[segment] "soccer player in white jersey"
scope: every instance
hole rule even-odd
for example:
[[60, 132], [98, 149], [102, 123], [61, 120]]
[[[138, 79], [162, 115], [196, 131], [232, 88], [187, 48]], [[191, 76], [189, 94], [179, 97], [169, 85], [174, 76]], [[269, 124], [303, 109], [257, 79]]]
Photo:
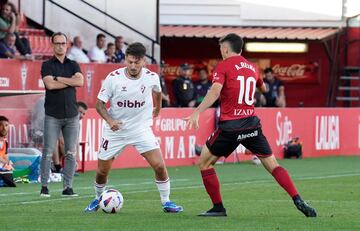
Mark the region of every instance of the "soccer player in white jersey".
[[[170, 181], [158, 142], [151, 128], [153, 122], [152, 118], [158, 116], [161, 108], [161, 90], [159, 76], [145, 68], [144, 69], [146, 49], [143, 44], [136, 42], [128, 46], [125, 55], [125, 61], [126, 67], [118, 69], [110, 73], [106, 78], [98, 95], [96, 105], [97, 111], [105, 121], [103, 124], [103, 137], [100, 149], [98, 155], [98, 166], [96, 174], [95, 185], [96, 198], [91, 202], [85, 210], [85, 212], [94, 212], [98, 210], [99, 206], [99, 201], [98, 199], [105, 188], [113, 160], [122, 152], [127, 145], [133, 145], [146, 160], [153, 169], [155, 174], [155, 182], [160, 194], [162, 206], [164, 212], [173, 213], [181, 212], [183, 208], [177, 205], [169, 199], [170, 191]], [[108, 111], [105, 105], [110, 100], [110, 108]], [[153, 95], [154, 97], [154, 106], [153, 105]]]

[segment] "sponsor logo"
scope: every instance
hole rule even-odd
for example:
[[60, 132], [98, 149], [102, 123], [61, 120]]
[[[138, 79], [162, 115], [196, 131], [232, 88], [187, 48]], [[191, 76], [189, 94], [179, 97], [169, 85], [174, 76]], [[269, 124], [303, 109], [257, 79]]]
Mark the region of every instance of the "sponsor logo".
[[145, 105], [145, 101], [140, 102], [136, 100], [135, 101], [125, 100], [123, 101], [118, 101], [117, 104], [119, 107], [130, 108], [139, 108], [144, 106]]
[[340, 148], [340, 122], [339, 116], [335, 115], [327, 115], [323, 116], [316, 116], [315, 127], [316, 125], [315, 138], [315, 149], [318, 150], [339, 150]]
[[250, 133], [244, 134], [240, 134], [237, 139], [237, 141], [240, 141], [245, 139], [254, 137], [258, 136], [258, 130], [254, 130], [256, 131]]
[[6, 77], [0, 77], [0, 87], [9, 87], [10, 85], [10, 79]]
[[127, 91], [126, 86], [123, 86], [121, 91]]
[[92, 70], [89, 68], [88, 70], [87, 68], [86, 75], [86, 80], [87, 92], [89, 96], [91, 93], [92, 82], [94, 70]]
[[288, 141], [292, 139], [293, 125], [292, 121], [286, 115], [283, 117], [281, 112], [279, 111], [278, 110], [276, 117], [276, 128], [278, 132], [278, 137], [276, 140], [276, 145], [279, 146], [286, 144]]

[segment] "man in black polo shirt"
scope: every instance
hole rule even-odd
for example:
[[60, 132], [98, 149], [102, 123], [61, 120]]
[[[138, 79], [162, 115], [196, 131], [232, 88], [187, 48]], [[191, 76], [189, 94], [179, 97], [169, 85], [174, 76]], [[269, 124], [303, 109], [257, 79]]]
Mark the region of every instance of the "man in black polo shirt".
[[65, 148], [65, 165], [63, 171], [63, 179], [64, 189], [62, 193], [63, 196], [78, 196], [73, 192], [72, 185], [76, 162], [76, 150], [78, 138], [79, 126], [79, 118], [77, 106], [76, 91], [75, 87], [79, 87], [83, 86], [83, 77], [79, 66], [76, 62], [71, 60], [66, 57], [67, 41], [65, 34], [59, 32], [54, 34], [51, 38], [54, 53], [53, 57], [42, 64], [41, 73], [46, 90], [45, 101], [44, 143], [44, 147], [41, 162], [41, 182], [42, 186], [40, 196], [45, 197], [50, 197], [48, 187], [48, 181], [52, 156], [61, 130], [64, 138]]
[[186, 63], [180, 65], [179, 69], [179, 73], [180, 75], [172, 82], [173, 86], [173, 90], [175, 101], [175, 106], [180, 107], [194, 107], [195, 105], [195, 90], [193, 82], [191, 79], [191, 75], [192, 71], [190, 65]]

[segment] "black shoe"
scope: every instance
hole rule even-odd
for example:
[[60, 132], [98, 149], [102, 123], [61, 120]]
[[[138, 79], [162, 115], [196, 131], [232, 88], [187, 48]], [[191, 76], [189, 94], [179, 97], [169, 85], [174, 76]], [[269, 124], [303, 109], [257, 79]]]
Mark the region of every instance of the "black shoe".
[[317, 214], [315, 209], [309, 206], [306, 202], [301, 199], [296, 199], [295, 198], [294, 203], [298, 210], [299, 210], [307, 217], [317, 217]]
[[50, 197], [49, 191], [47, 187], [46, 186], [42, 186], [40, 193], [40, 197]]
[[64, 189], [62, 193], [62, 197], [63, 196], [75, 197], [79, 195], [75, 193], [74, 193], [72, 188], [67, 187], [67, 188]]
[[225, 208], [219, 209], [218, 209], [213, 208], [209, 210], [198, 215], [198, 216], [213, 217], [227, 216], [226, 210]]

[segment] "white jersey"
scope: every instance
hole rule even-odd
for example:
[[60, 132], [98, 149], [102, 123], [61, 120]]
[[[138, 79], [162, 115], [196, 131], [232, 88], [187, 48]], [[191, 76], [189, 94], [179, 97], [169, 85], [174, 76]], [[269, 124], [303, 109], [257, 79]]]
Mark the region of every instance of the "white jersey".
[[[98, 99], [106, 103], [110, 100], [110, 105], [109, 114], [113, 119], [121, 121], [122, 125], [120, 130], [116, 132], [119, 135], [126, 135], [133, 134], [152, 126], [153, 122], [152, 118], [153, 106], [152, 91], [161, 92], [160, 80], [158, 74], [155, 73], [145, 68], [142, 68], [141, 75], [138, 79], [130, 79], [125, 73], [126, 67], [111, 72], [105, 79], [98, 95]], [[109, 129], [109, 126], [105, 121], [104, 126], [105, 129]]]

